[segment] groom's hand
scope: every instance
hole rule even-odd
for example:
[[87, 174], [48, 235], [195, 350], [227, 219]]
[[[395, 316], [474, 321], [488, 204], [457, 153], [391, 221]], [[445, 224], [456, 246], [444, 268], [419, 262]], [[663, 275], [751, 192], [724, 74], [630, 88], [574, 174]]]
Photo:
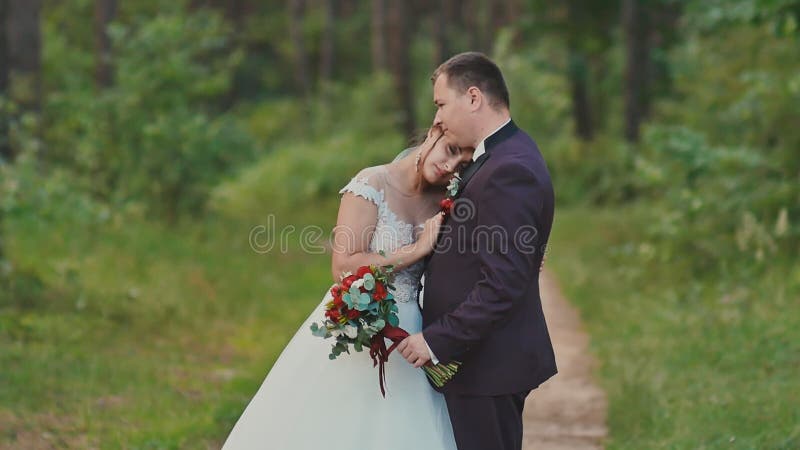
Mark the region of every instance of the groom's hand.
[[421, 367], [430, 361], [430, 354], [422, 333], [417, 333], [412, 335], [411, 335], [402, 341], [397, 348], [397, 349], [406, 360], [416, 368]]

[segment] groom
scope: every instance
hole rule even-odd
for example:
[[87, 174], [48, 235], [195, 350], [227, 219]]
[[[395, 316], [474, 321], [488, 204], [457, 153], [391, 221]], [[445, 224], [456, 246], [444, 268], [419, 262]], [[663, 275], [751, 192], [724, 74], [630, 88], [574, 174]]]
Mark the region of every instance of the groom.
[[472, 165], [463, 173], [453, 213], [442, 229], [436, 248], [427, 265], [423, 298], [423, 331], [405, 339], [397, 349], [416, 368], [428, 363], [460, 361], [462, 365], [455, 377], [442, 388], [459, 450], [520, 450], [522, 443], [522, 414], [525, 397], [534, 389], [557, 372], [554, 355], [542, 310], [539, 288], [539, 269], [551, 229], [554, 210], [554, 193], [547, 167], [534, 141], [510, 119], [508, 91], [499, 68], [483, 54], [471, 52], [456, 55], [441, 65], [433, 74], [434, 102], [438, 109], [434, 122], [442, 127], [446, 136], [459, 146], [475, 148]]

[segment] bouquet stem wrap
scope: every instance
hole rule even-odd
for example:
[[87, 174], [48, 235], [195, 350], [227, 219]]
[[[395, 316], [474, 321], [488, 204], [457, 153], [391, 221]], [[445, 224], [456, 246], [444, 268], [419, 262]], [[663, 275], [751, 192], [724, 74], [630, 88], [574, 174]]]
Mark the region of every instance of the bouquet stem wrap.
[[[385, 399], [385, 364], [388, 360], [389, 356], [405, 338], [409, 336], [409, 333], [401, 328], [386, 324], [386, 326], [377, 334], [371, 339], [370, 355], [373, 361], [373, 367], [379, 366], [379, 383], [382, 395]], [[392, 341], [391, 345], [387, 350], [385, 339]]]

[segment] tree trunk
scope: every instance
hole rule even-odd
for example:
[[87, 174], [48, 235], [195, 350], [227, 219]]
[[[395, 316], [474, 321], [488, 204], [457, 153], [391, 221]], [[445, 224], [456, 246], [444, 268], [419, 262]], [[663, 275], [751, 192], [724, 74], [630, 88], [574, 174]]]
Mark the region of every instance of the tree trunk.
[[[9, 94], [9, 84], [10, 60], [8, 38], [8, 30], [9, 4], [8, 0], [0, 0], [0, 159], [8, 162], [12, 160], [13, 156], [10, 140], [10, 128], [9, 123], [10, 119], [7, 106], [6, 106]], [[0, 260], [2, 260], [2, 249], [1, 242], [2, 236], [0, 236]]]
[[30, 111], [39, 112], [41, 103], [41, 44], [40, 15], [42, 0], [9, 0], [8, 35], [10, 51], [11, 82], [10, 97], [15, 103], [19, 104], [23, 111]]
[[415, 131], [414, 102], [412, 94], [410, 75], [410, 60], [409, 49], [410, 39], [407, 3], [403, 0], [388, 0], [388, 29], [389, 33], [388, 50], [390, 70], [393, 76], [397, 99], [402, 111], [402, 129], [406, 136], [411, 136]]
[[311, 82], [310, 82], [308, 61], [303, 33], [303, 25], [305, 8], [305, 4], [304, 0], [290, 0], [289, 5], [289, 30], [294, 49], [295, 78], [298, 84], [298, 88], [304, 96], [308, 97], [311, 92]]
[[592, 140], [594, 133], [588, 89], [588, 85], [589, 71], [585, 56], [575, 48], [569, 49], [569, 78], [571, 94], [573, 121], [574, 119], [575, 133], [580, 139], [586, 141]]
[[[588, 87], [590, 76], [589, 66], [586, 53], [581, 46], [580, 36], [575, 33], [567, 32], [566, 39], [568, 54], [568, 72], [575, 136], [584, 141], [589, 141], [593, 139], [594, 133], [594, 126], [592, 118], [592, 105]], [[566, 17], [568, 23], [579, 23], [582, 12], [580, 2], [574, 1], [566, 1]]]
[[438, 20], [433, 23], [435, 40], [434, 55], [434, 67], [439, 65], [451, 56], [450, 41], [450, 30], [455, 24], [454, 4], [453, 0], [439, 0], [438, 4], [437, 13]]
[[462, 21], [468, 36], [469, 51], [477, 51], [484, 52], [487, 50], [483, 46], [483, 41], [482, 24], [479, 16], [480, 6], [480, 2], [477, 0], [464, 0], [461, 10], [462, 14]]
[[510, 22], [507, 21], [508, 17], [507, 9], [509, 6], [507, 0], [487, 0], [487, 11], [489, 18], [489, 24], [488, 42], [490, 46], [493, 46], [494, 41], [498, 32]]
[[387, 49], [385, 28], [386, 14], [386, 0], [371, 0], [371, 53], [373, 69], [375, 72], [388, 71], [387, 60]]
[[522, 1], [518, 0], [507, 0], [505, 14], [506, 12], [506, 24], [510, 24], [513, 25], [511, 42], [513, 48], [519, 48], [522, 43], [522, 34], [519, 30], [518, 26], [513, 26], [514, 24], [519, 22], [520, 18], [522, 18], [524, 13], [524, 6]]
[[[9, 76], [10, 60], [9, 56], [8, 33], [9, 4], [8, 0], [0, 0], [0, 164], [10, 162], [13, 156], [10, 144], [8, 111], [6, 104], [9, 91]], [[4, 263], [5, 259], [4, 226], [4, 216], [3, 211], [0, 207], [0, 266]], [[4, 284], [4, 277], [0, 273], [0, 287]]]
[[[253, 0], [190, 0], [187, 7], [191, 12], [203, 9], [210, 9], [222, 13], [226, 21], [232, 25], [229, 47], [232, 51], [236, 49], [243, 49], [246, 53], [245, 58], [249, 57], [255, 50], [249, 44], [246, 29], [246, 19], [257, 12], [257, 3]], [[218, 106], [224, 110], [230, 109], [240, 99], [247, 95], [248, 86], [242, 87], [241, 83], [242, 71], [246, 70], [246, 64], [236, 69], [231, 83], [228, 90], [221, 99]]]
[[337, 6], [339, 7], [339, 14], [343, 17], [350, 17], [357, 13], [361, 2], [357, 0], [340, 0], [340, 2]]
[[101, 89], [111, 87], [114, 82], [114, 68], [112, 62], [112, 50], [111, 41], [107, 30], [110, 23], [115, 17], [117, 8], [117, 4], [116, 0], [95, 0], [95, 53], [96, 57], [95, 64], [95, 78], [96, 86]]
[[624, 0], [622, 6], [622, 19], [626, 50], [624, 100], [625, 138], [630, 142], [637, 142], [639, 138], [640, 127], [645, 111], [646, 100], [647, 78], [650, 51], [648, 42], [649, 28], [647, 15], [641, 0]]
[[[8, 69], [7, 97], [16, 107], [19, 115], [33, 113], [36, 119], [41, 108], [42, 89], [41, 84], [41, 42], [40, 15], [42, 0], [6, 0], [7, 11], [6, 22], [7, 31]], [[10, 143], [11, 160], [15, 157], [14, 144]], [[34, 122], [33, 133], [39, 135], [37, 121]], [[16, 121], [17, 117], [9, 117]]]
[[331, 79], [333, 74], [333, 69], [335, 45], [335, 33], [336, 7], [335, 0], [323, 0], [324, 23], [324, 27], [321, 39], [320, 53], [320, 62], [319, 75], [320, 81], [327, 81]]
[[236, 31], [241, 31], [243, 28], [245, 19], [247, 18], [248, 14], [254, 12], [254, 6], [249, 0], [228, 0], [223, 2], [225, 9], [225, 17], [236, 27]]

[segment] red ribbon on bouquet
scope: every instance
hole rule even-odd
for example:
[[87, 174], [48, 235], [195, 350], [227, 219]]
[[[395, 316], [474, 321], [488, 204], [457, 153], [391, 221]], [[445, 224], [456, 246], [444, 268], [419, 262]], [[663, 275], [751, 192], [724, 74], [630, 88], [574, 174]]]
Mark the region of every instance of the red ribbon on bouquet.
[[[382, 395], [385, 399], [385, 364], [388, 360], [389, 356], [405, 338], [409, 337], [409, 333], [401, 328], [387, 324], [379, 333], [371, 338], [370, 355], [373, 361], [373, 367], [379, 366], [379, 382]], [[387, 349], [386, 344], [384, 339], [388, 339], [394, 343]]]

